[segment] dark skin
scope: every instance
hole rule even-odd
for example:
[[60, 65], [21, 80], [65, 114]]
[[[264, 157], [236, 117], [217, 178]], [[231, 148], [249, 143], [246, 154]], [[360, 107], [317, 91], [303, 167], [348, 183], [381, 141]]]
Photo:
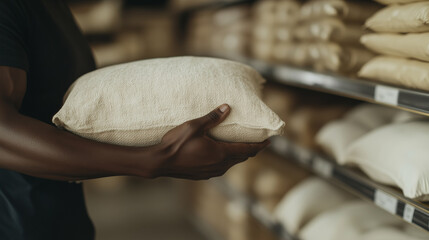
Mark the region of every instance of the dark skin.
[[214, 140], [207, 135], [208, 130], [222, 122], [228, 115], [231, 109], [226, 104], [224, 108], [219, 107], [203, 117], [186, 122], [168, 132], [163, 138], [160, 144], [149, 147], [130, 147], [107, 144], [85, 139], [32, 118], [20, 114], [19, 110], [26, 91], [26, 72], [16, 68], [0, 66], [0, 168], [7, 169], [42, 178], [70, 181], [120, 175], [138, 176], [148, 178], [164, 176], [189, 179], [206, 179], [222, 175], [232, 166], [253, 156], [268, 145], [269, 141], [261, 143], [227, 143]]

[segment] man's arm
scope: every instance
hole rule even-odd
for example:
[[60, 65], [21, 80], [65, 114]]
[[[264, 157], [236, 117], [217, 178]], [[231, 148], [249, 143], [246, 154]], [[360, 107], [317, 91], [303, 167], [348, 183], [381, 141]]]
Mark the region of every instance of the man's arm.
[[254, 144], [226, 143], [215, 141], [207, 136], [207, 131], [224, 120], [231, 109], [224, 105], [205, 116], [185, 123], [168, 132], [164, 137], [161, 144], [150, 147], [129, 147], [107, 144], [85, 139], [32, 118], [27, 117], [19, 113], [19, 109], [26, 90], [26, 75], [25, 71], [15, 68], [0, 66], [0, 168], [12, 170], [38, 177], [59, 180], [77, 180], [117, 175], [128, 175], [146, 177], [168, 176], [191, 179], [204, 179], [221, 175], [233, 165], [254, 155], [266, 146], [268, 142]]

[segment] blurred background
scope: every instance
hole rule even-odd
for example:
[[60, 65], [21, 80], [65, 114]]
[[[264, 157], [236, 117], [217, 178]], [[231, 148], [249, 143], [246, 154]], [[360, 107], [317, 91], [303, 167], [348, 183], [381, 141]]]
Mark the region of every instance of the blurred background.
[[[286, 122], [285, 137], [295, 145], [309, 151], [298, 151], [295, 156], [278, 155], [270, 148], [257, 156], [230, 169], [225, 176], [207, 181], [190, 181], [165, 178], [150, 180], [128, 177], [114, 177], [85, 181], [85, 191], [88, 210], [96, 228], [97, 240], [121, 239], [126, 240], [149, 239], [201, 240], [205, 239], [254, 240], [287, 239], [293, 240], [311, 219], [324, 212], [333, 211], [340, 206], [358, 200], [341, 189], [318, 178], [314, 179], [313, 174], [295, 159], [305, 159], [312, 152], [331, 155], [316, 138], [323, 127], [350, 114], [361, 102], [354, 100], [268, 81], [264, 90], [264, 102]], [[258, 60], [262, 69], [267, 64], [282, 64], [305, 69], [315, 72], [327, 72], [349, 77], [354, 77], [363, 65], [376, 55], [359, 43], [359, 38], [369, 31], [363, 28], [364, 21], [383, 6], [371, 1], [337, 1], [333, 4], [320, 6], [313, 3], [323, 1], [264, 0], [256, 1], [218, 0], [67, 0], [78, 24], [90, 43], [98, 67], [106, 66], [143, 59], [187, 55], [212, 56], [238, 60], [249, 58]], [[402, 239], [429, 239], [429, 234], [418, 232], [417, 228], [410, 229], [390, 214], [393, 223], [382, 223], [390, 230], [400, 232]], [[392, 113], [387, 113], [380, 107], [374, 110], [365, 110], [352, 116], [354, 123], [370, 111], [382, 114], [380, 119]], [[347, 237], [347, 231], [355, 228], [335, 225], [333, 220], [331, 228]], [[379, 229], [376, 222], [371, 228], [359, 228], [361, 232]], [[322, 184], [315, 190], [306, 189], [313, 184]], [[379, 210], [373, 204], [367, 207], [375, 213]], [[393, 238], [381, 237], [372, 239], [380, 240]], [[322, 224], [317, 231], [324, 232]], [[320, 239], [307, 236], [302, 239]], [[366, 222], [365, 218], [354, 221]]]

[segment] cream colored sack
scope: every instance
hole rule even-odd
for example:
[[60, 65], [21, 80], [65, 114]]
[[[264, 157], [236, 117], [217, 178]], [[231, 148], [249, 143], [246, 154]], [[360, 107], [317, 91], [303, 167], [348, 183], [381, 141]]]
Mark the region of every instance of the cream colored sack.
[[428, 238], [429, 237], [427, 233], [423, 233], [426, 235], [418, 236], [414, 236], [414, 235], [404, 231], [404, 230], [398, 227], [388, 226], [390, 227], [384, 227], [378, 228], [366, 233], [361, 236], [360, 240], [423, 240]]
[[403, 33], [420, 32], [425, 32], [429, 31], [429, 1], [420, 2], [407, 4], [403, 5], [394, 5], [388, 6], [379, 11], [366, 21], [365, 26], [377, 32]]
[[324, 18], [298, 25], [295, 31], [295, 37], [300, 40], [315, 41], [313, 40], [324, 41], [331, 41], [345, 43], [350, 43], [354, 44], [358, 43], [361, 36], [366, 32], [360, 24], [345, 24], [341, 19], [335, 18]]
[[429, 160], [428, 162], [429, 150], [427, 144], [429, 141], [429, 123], [422, 121], [396, 124], [392, 124], [373, 131], [354, 142], [348, 149], [345, 157], [346, 163], [358, 166], [374, 180], [382, 183], [399, 187], [403, 192], [406, 197], [425, 201], [429, 200]]
[[[397, 116], [401, 113], [399, 110], [373, 104], [363, 104], [349, 111], [342, 119], [328, 123], [317, 133], [316, 140], [325, 152], [334, 157], [339, 164], [346, 164], [344, 159], [346, 151], [352, 143], [369, 132], [376, 128], [390, 123]], [[401, 116], [397, 117], [403, 119], [408, 117], [408, 115], [403, 117]]]
[[313, 63], [316, 63], [316, 69], [326, 71], [326, 70], [334, 72], [350, 73], [354, 73], [358, 71], [364, 64], [374, 57], [373, 53], [366, 49], [352, 46], [344, 46], [336, 43], [328, 42], [324, 43], [323, 42], [311, 44], [314, 46], [309, 48], [309, 53], [311, 57]]
[[271, 53], [272, 57], [275, 61], [283, 64], [286, 63], [301, 67], [306, 67], [312, 65], [312, 62], [309, 53], [309, 49], [310, 43], [283, 42], [284, 43], [276, 43], [272, 49]]
[[274, 211], [275, 216], [288, 232], [295, 235], [299, 232], [301, 228], [316, 216], [326, 211], [336, 208], [342, 204], [355, 198], [350, 194], [317, 177], [313, 177], [305, 180], [300, 183], [288, 192], [283, 198]]
[[297, 21], [299, 16], [299, 12], [301, 5], [298, 1], [289, 0], [287, 1], [277, 1], [276, 6], [274, 11], [275, 17], [275, 22], [280, 24], [283, 25], [292, 25], [296, 24]]
[[313, 20], [318, 18], [327, 17], [335, 17], [350, 21], [363, 22], [379, 9], [378, 5], [368, 2], [352, 2], [341, 0], [313, 0], [305, 3], [302, 7], [300, 13], [300, 18], [304, 20]]
[[299, 235], [300, 239], [309, 240], [362, 240], [362, 235], [367, 232], [385, 226], [394, 226], [402, 223], [400, 219], [388, 213], [371, 203], [366, 202], [362, 200], [357, 200], [338, 206], [334, 209], [326, 212], [320, 215], [315, 218], [303, 228]]
[[220, 140], [234, 142], [260, 142], [271, 136], [280, 134], [285, 123], [260, 100], [260, 93], [264, 80], [256, 71], [245, 65], [235, 62], [212, 58], [190, 57], [173, 57], [139, 61], [108, 67], [91, 72], [79, 78], [70, 88], [63, 107], [53, 118], [53, 122], [59, 127], [64, 128], [83, 137], [105, 142], [123, 145], [140, 146], [146, 146], [159, 143], [166, 132], [186, 121], [200, 117], [208, 113], [223, 103], [228, 103], [232, 109], [230, 116], [210, 132], [213, 137]]
[[401, 57], [418, 59], [424, 61], [429, 61], [429, 33], [421, 33], [399, 34], [395, 34], [386, 33], [382, 34], [368, 34], [361, 37], [361, 43], [373, 51], [381, 54]]
[[380, 56], [373, 59], [363, 66], [361, 70], [359, 71], [358, 76], [364, 78], [375, 80], [391, 84], [429, 91], [429, 63], [395, 57]]

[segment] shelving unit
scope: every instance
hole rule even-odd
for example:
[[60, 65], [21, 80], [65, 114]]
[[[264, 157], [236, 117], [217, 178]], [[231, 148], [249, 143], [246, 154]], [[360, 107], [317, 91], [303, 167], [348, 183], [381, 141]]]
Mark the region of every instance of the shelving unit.
[[408, 89], [370, 81], [362, 79], [356, 79], [328, 73], [321, 73], [306, 69], [283, 65], [270, 64], [262, 61], [236, 56], [226, 58], [241, 62], [250, 65], [271, 81], [277, 82], [283, 84], [324, 92], [356, 99], [403, 109], [409, 111], [423, 115], [429, 116], [429, 93], [421, 91]]
[[251, 215], [280, 239], [283, 240], [299, 240], [287, 232], [280, 223], [275, 220], [266, 208], [262, 205], [256, 200], [239, 191], [228, 184], [220, 178], [209, 180], [217, 187], [229, 198], [237, 201], [247, 208]]
[[[332, 73], [323, 73], [308, 69], [271, 63], [236, 55], [215, 56], [244, 63], [254, 68], [270, 81], [282, 84], [341, 96], [402, 109], [429, 117], [429, 92], [416, 90], [363, 79], [348, 77]], [[272, 139], [271, 149], [279, 155], [297, 162], [304, 167], [312, 171], [321, 177], [353, 193], [409, 223], [429, 233], [429, 206], [403, 196], [402, 192], [398, 189], [374, 182], [357, 169], [338, 165], [332, 159], [307, 149], [301, 147], [283, 137], [276, 137]], [[255, 200], [236, 191], [222, 181], [214, 181], [230, 198], [239, 199], [248, 207], [253, 216], [270, 229], [281, 239], [297, 239], [285, 232], [282, 226], [274, 221]]]
[[272, 141], [271, 147], [273, 151], [282, 156], [295, 161], [304, 167], [311, 170], [318, 175], [358, 195], [364, 199], [373, 203], [379, 207], [392, 214], [399, 217], [405, 221], [429, 232], [429, 206], [405, 197], [397, 190], [374, 182], [370, 180], [363, 174], [347, 167], [339, 166], [330, 159], [326, 157], [299, 146], [283, 137], [274, 137]]

